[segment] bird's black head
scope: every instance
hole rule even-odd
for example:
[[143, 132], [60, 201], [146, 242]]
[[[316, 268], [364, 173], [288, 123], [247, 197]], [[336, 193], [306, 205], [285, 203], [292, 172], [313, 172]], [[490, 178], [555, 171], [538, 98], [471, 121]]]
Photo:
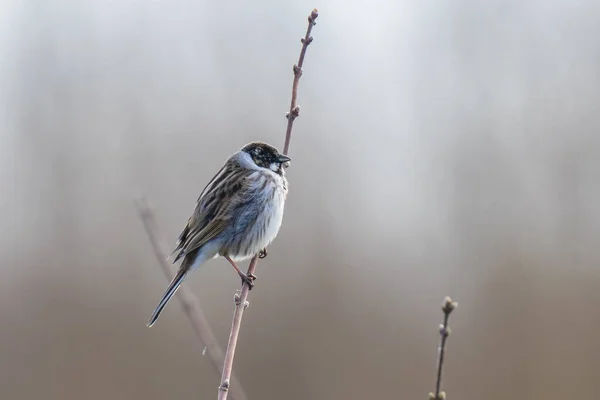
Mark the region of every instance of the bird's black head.
[[241, 150], [249, 154], [254, 162], [257, 166], [269, 169], [275, 172], [280, 172], [283, 165], [285, 168], [291, 159], [287, 156], [282, 154], [274, 147], [264, 142], [256, 141], [257, 142], [252, 142], [244, 146]]

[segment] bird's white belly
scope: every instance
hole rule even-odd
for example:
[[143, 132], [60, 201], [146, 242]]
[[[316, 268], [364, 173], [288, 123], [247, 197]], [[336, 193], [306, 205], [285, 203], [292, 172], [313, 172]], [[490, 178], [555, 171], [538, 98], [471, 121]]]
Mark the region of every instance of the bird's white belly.
[[265, 191], [265, 197], [258, 202], [260, 209], [255, 221], [250, 229], [249, 234], [245, 235], [238, 248], [240, 252], [234, 252], [238, 254], [231, 254], [232, 259], [239, 261], [252, 257], [271, 244], [277, 235], [281, 226], [283, 218], [286, 190], [280, 182], [276, 181], [275, 186], [271, 188], [274, 191], [272, 199], [269, 191]]
[[277, 235], [282, 223], [284, 208], [284, 200], [281, 193], [278, 193], [274, 196], [278, 199], [275, 201], [267, 203], [264, 212], [259, 216], [259, 220], [256, 224], [260, 226], [264, 225], [264, 235], [257, 246], [259, 251], [270, 244], [274, 240]]

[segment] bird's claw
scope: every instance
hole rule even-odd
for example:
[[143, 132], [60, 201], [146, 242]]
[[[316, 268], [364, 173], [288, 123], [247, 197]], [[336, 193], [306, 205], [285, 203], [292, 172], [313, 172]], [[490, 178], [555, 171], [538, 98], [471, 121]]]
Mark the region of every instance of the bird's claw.
[[254, 286], [254, 282], [257, 278], [256, 276], [252, 274], [247, 274], [241, 273], [239, 274], [240, 276], [242, 281], [242, 285], [245, 284], [247, 284], [250, 291]]
[[259, 253], [258, 257], [260, 258], [258, 259], [263, 259], [267, 257], [268, 253], [266, 248], [262, 249]]

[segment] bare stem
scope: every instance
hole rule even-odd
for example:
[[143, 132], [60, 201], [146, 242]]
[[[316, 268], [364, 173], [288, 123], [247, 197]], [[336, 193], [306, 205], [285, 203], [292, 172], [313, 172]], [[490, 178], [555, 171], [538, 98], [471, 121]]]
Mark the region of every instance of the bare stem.
[[[180, 302], [183, 310], [187, 316], [203, 348], [203, 354], [207, 355], [217, 374], [221, 373], [221, 360], [223, 360], [224, 354], [215, 337], [196, 297], [185, 285], [182, 285], [176, 294], [176, 296]], [[161, 239], [158, 226], [153, 212], [145, 200], [146, 199], [137, 199], [135, 203], [138, 213], [150, 241], [153, 251], [164, 274], [169, 282], [172, 278], [172, 273], [169, 263], [166, 261], [167, 255], [166, 247]], [[232, 380], [234, 387], [231, 394], [233, 399], [238, 400], [247, 400], [247, 397], [241, 385], [236, 377], [232, 376]]]
[[[235, 309], [229, 338], [223, 368], [221, 382], [218, 393], [218, 400], [225, 400], [227, 397], [228, 391], [231, 385], [230, 382], [230, 377], [232, 373], [233, 364], [242, 318], [244, 311], [248, 305], [247, 299], [249, 291], [249, 286], [245, 283], [244, 283], [240, 292], [235, 295]], [[249, 275], [254, 274], [259, 256], [254, 256], [251, 260], [247, 273]]]
[[282, 153], [288, 155], [291, 138], [292, 128], [295, 118], [299, 116], [300, 108], [297, 104], [297, 98], [299, 81], [303, 71], [302, 69], [305, 55], [308, 45], [312, 42], [313, 38], [310, 36], [313, 26], [316, 25], [316, 19], [318, 16], [318, 10], [314, 8], [308, 18], [308, 27], [304, 38], [301, 38], [302, 46], [298, 62], [293, 68], [294, 76], [292, 90], [292, 95], [290, 109], [286, 116], [288, 121], [284, 146]]
[[[218, 400], [226, 400], [231, 385], [230, 378], [232, 372], [234, 359], [242, 318], [244, 311], [248, 305], [247, 299], [250, 288], [246, 283], [244, 283], [238, 296], [236, 292], [235, 301], [236, 305], [223, 367], [221, 382], [218, 392]], [[288, 120], [285, 139], [283, 154], [288, 155], [291, 138], [292, 129], [295, 118], [299, 116], [300, 107], [297, 104], [297, 96], [299, 81], [302, 74], [302, 68], [306, 51], [308, 46], [313, 39], [310, 35], [316, 19], [319, 15], [317, 9], [313, 9], [311, 13], [308, 17], [308, 26], [305, 37], [301, 39], [302, 46], [298, 62], [293, 68], [294, 74], [290, 110], [286, 115]], [[254, 275], [258, 260], [258, 256], [254, 256], [251, 260], [248, 268], [247, 275]]]
[[450, 297], [446, 297], [442, 305], [442, 309], [444, 316], [443, 324], [439, 325], [440, 341], [438, 352], [437, 371], [435, 393], [429, 393], [429, 400], [445, 400], [445, 393], [441, 389], [442, 374], [445, 352], [446, 341], [451, 332], [448, 326], [450, 313], [458, 306], [458, 302], [453, 302]]

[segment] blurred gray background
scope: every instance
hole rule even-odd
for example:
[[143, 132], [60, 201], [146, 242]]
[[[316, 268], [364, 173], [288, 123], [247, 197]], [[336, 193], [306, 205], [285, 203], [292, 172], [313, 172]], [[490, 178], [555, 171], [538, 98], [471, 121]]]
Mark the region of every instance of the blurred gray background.
[[[198, 194], [226, 158], [249, 141], [259, 139], [282, 147], [294, 64], [312, 7], [321, 11], [300, 86], [301, 117], [296, 121], [288, 173], [291, 189], [282, 231], [257, 271], [258, 280], [244, 320], [234, 368], [250, 399], [424, 399], [433, 388], [441, 300], [448, 294], [461, 303], [452, 319], [444, 385], [450, 399], [592, 399], [599, 378], [600, 262], [600, 111], [600, 3], [593, 1], [328, 1], [324, 2], [155, 0], [37, 1], [4, 0], [0, 4], [0, 273], [0, 399], [214, 399], [219, 381], [178, 304], [173, 302], [152, 330], [144, 325], [167, 285], [134, 209], [133, 198], [145, 193], [154, 207], [165, 240], [172, 245], [192, 212]], [[227, 341], [238, 277], [221, 258], [208, 264], [185, 283], [199, 298], [222, 346]]]

